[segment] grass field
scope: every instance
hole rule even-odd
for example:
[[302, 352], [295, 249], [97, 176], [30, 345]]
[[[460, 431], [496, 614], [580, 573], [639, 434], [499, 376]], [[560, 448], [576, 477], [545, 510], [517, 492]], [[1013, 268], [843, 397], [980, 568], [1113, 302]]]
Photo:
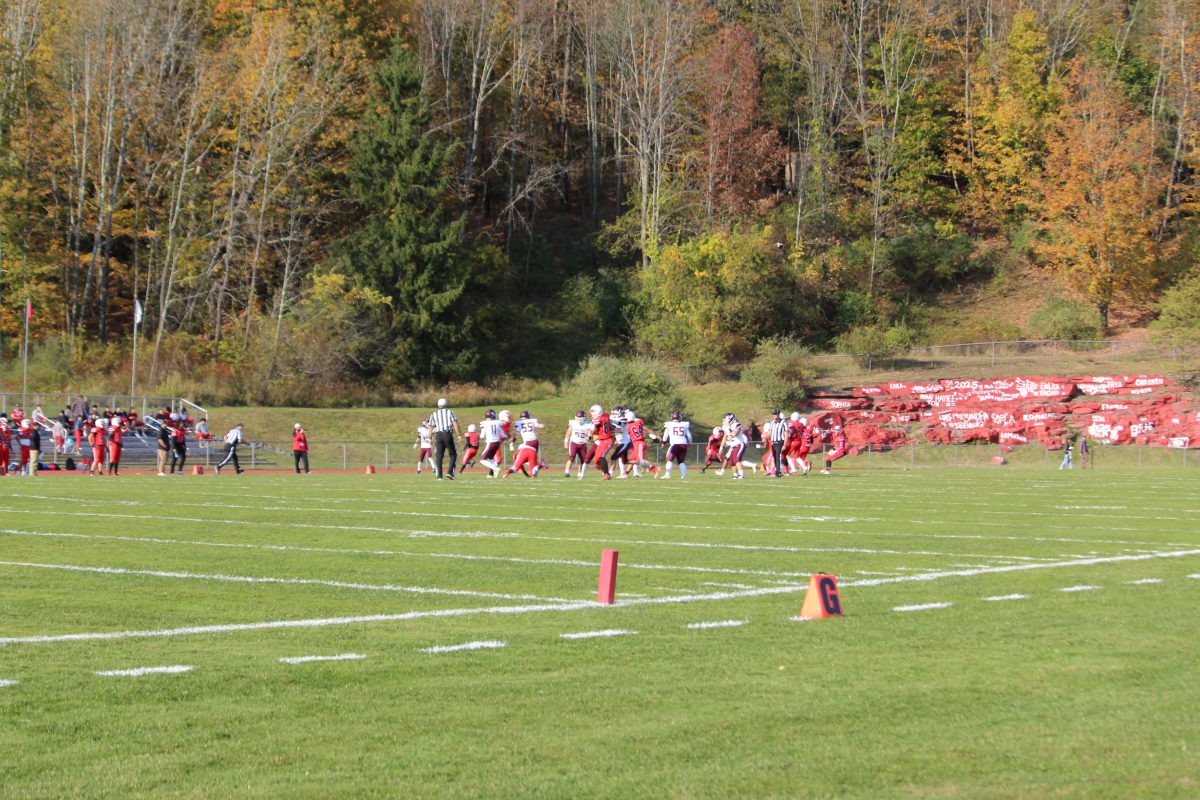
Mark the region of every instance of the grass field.
[[[693, 472], [686, 481], [566, 481], [553, 471], [536, 480], [342, 475], [92, 479], [68, 477], [0, 481], [0, 795], [7, 797], [177, 796], [286, 797], [1033, 797], [1192, 798], [1200, 794], [1200, 517], [1194, 472], [1175, 469], [1058, 471], [1033, 468], [840, 471], [827, 478], [730, 480]], [[798, 622], [807, 577], [818, 570], [838, 575], [845, 618]], [[620, 550], [617, 606], [594, 606], [600, 551]]]

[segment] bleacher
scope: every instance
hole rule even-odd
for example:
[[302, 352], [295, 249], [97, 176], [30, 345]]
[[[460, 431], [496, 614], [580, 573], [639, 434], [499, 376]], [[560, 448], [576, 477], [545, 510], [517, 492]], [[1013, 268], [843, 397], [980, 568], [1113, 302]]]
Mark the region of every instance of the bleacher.
[[[33, 419], [34, 409], [40, 406], [44, 418], [35, 420], [41, 430], [42, 446], [40, 464], [56, 464], [64, 468], [69, 457], [78, 469], [83, 460], [91, 458], [91, 448], [86, 442], [76, 443], [74, 449], [68, 449], [70, 438], [65, 441], [63, 451], [59, 452], [55, 446], [52, 421], [66, 408], [70, 408], [80, 394], [85, 397], [89, 410], [94, 406], [102, 412], [104, 408], [125, 410], [132, 408], [138, 411], [139, 425], [124, 434], [122, 440], [121, 469], [131, 471], [153, 471], [157, 469], [157, 439], [161, 425], [155, 415], [164, 408], [170, 412], [184, 414], [196, 421], [208, 418], [208, 410], [184, 398], [140, 396], [97, 395], [78, 392], [30, 393], [0, 393], [0, 410], [11, 416], [13, 408], [20, 406], [28, 418]], [[214, 433], [215, 439], [206, 441], [197, 439], [190, 429], [187, 438], [187, 456], [186, 469], [190, 472], [193, 465], [212, 467], [224, 456], [220, 433]], [[257, 452], [253, 463], [243, 457], [243, 467], [269, 468], [277, 466], [274, 459]], [[19, 462], [19, 449], [14, 441], [12, 461]]]

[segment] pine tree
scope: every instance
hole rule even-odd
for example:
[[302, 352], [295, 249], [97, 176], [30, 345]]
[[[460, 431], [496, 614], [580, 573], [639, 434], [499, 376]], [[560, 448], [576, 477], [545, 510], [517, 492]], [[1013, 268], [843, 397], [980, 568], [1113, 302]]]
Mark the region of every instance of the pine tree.
[[391, 300], [393, 351], [387, 370], [397, 380], [442, 379], [461, 376], [473, 367], [478, 355], [466, 342], [472, 324], [459, 304], [469, 279], [469, 256], [462, 241], [466, 215], [452, 210], [447, 189], [451, 147], [429, 133], [432, 112], [423, 91], [415, 56], [397, 39], [373, 79], [373, 96], [351, 149], [352, 159], [349, 176], [352, 193], [365, 216], [359, 229], [344, 240], [341, 246], [350, 274], [360, 276]]

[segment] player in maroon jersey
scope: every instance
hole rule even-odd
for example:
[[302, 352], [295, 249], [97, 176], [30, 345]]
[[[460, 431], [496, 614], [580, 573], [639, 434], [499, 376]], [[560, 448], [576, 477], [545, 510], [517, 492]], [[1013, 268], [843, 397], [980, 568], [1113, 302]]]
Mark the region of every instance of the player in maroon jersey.
[[825, 455], [824, 463], [824, 467], [820, 472], [824, 475], [829, 475], [832, 462], [845, 456], [847, 451], [847, 442], [845, 434], [841, 425], [835, 425], [833, 429], [833, 443], [834, 449]]

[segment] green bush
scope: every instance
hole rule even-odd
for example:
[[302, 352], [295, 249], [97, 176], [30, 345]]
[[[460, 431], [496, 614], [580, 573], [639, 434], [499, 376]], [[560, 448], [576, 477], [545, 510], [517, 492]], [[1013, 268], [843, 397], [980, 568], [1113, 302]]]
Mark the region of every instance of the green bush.
[[684, 409], [677, 381], [669, 375], [661, 362], [645, 358], [623, 358], [611, 356], [593, 355], [586, 359], [567, 388], [566, 395], [577, 408], [587, 408], [593, 404], [599, 404], [607, 410], [618, 405], [633, 407], [648, 424], [656, 424], [667, 419], [672, 411]]
[[1166, 291], [1156, 305], [1159, 316], [1151, 325], [1158, 335], [1168, 337], [1200, 337], [1200, 270], [1178, 281]]
[[1098, 340], [1103, 338], [1098, 310], [1080, 301], [1058, 296], [1050, 296], [1030, 319], [1030, 328], [1037, 337], [1045, 339], [1074, 340]]
[[887, 327], [880, 325], [867, 325], [856, 327], [837, 337], [835, 341], [838, 352], [853, 356], [859, 365], [866, 369], [873, 369], [877, 362], [888, 360], [910, 349], [915, 342], [916, 334], [911, 328], [901, 323]]
[[757, 390], [764, 405], [770, 407], [791, 407], [806, 396], [808, 387], [816, 376], [816, 370], [807, 363], [811, 351], [792, 338], [781, 337], [764, 340], [757, 346], [754, 360], [742, 371], [742, 379], [752, 384]]

